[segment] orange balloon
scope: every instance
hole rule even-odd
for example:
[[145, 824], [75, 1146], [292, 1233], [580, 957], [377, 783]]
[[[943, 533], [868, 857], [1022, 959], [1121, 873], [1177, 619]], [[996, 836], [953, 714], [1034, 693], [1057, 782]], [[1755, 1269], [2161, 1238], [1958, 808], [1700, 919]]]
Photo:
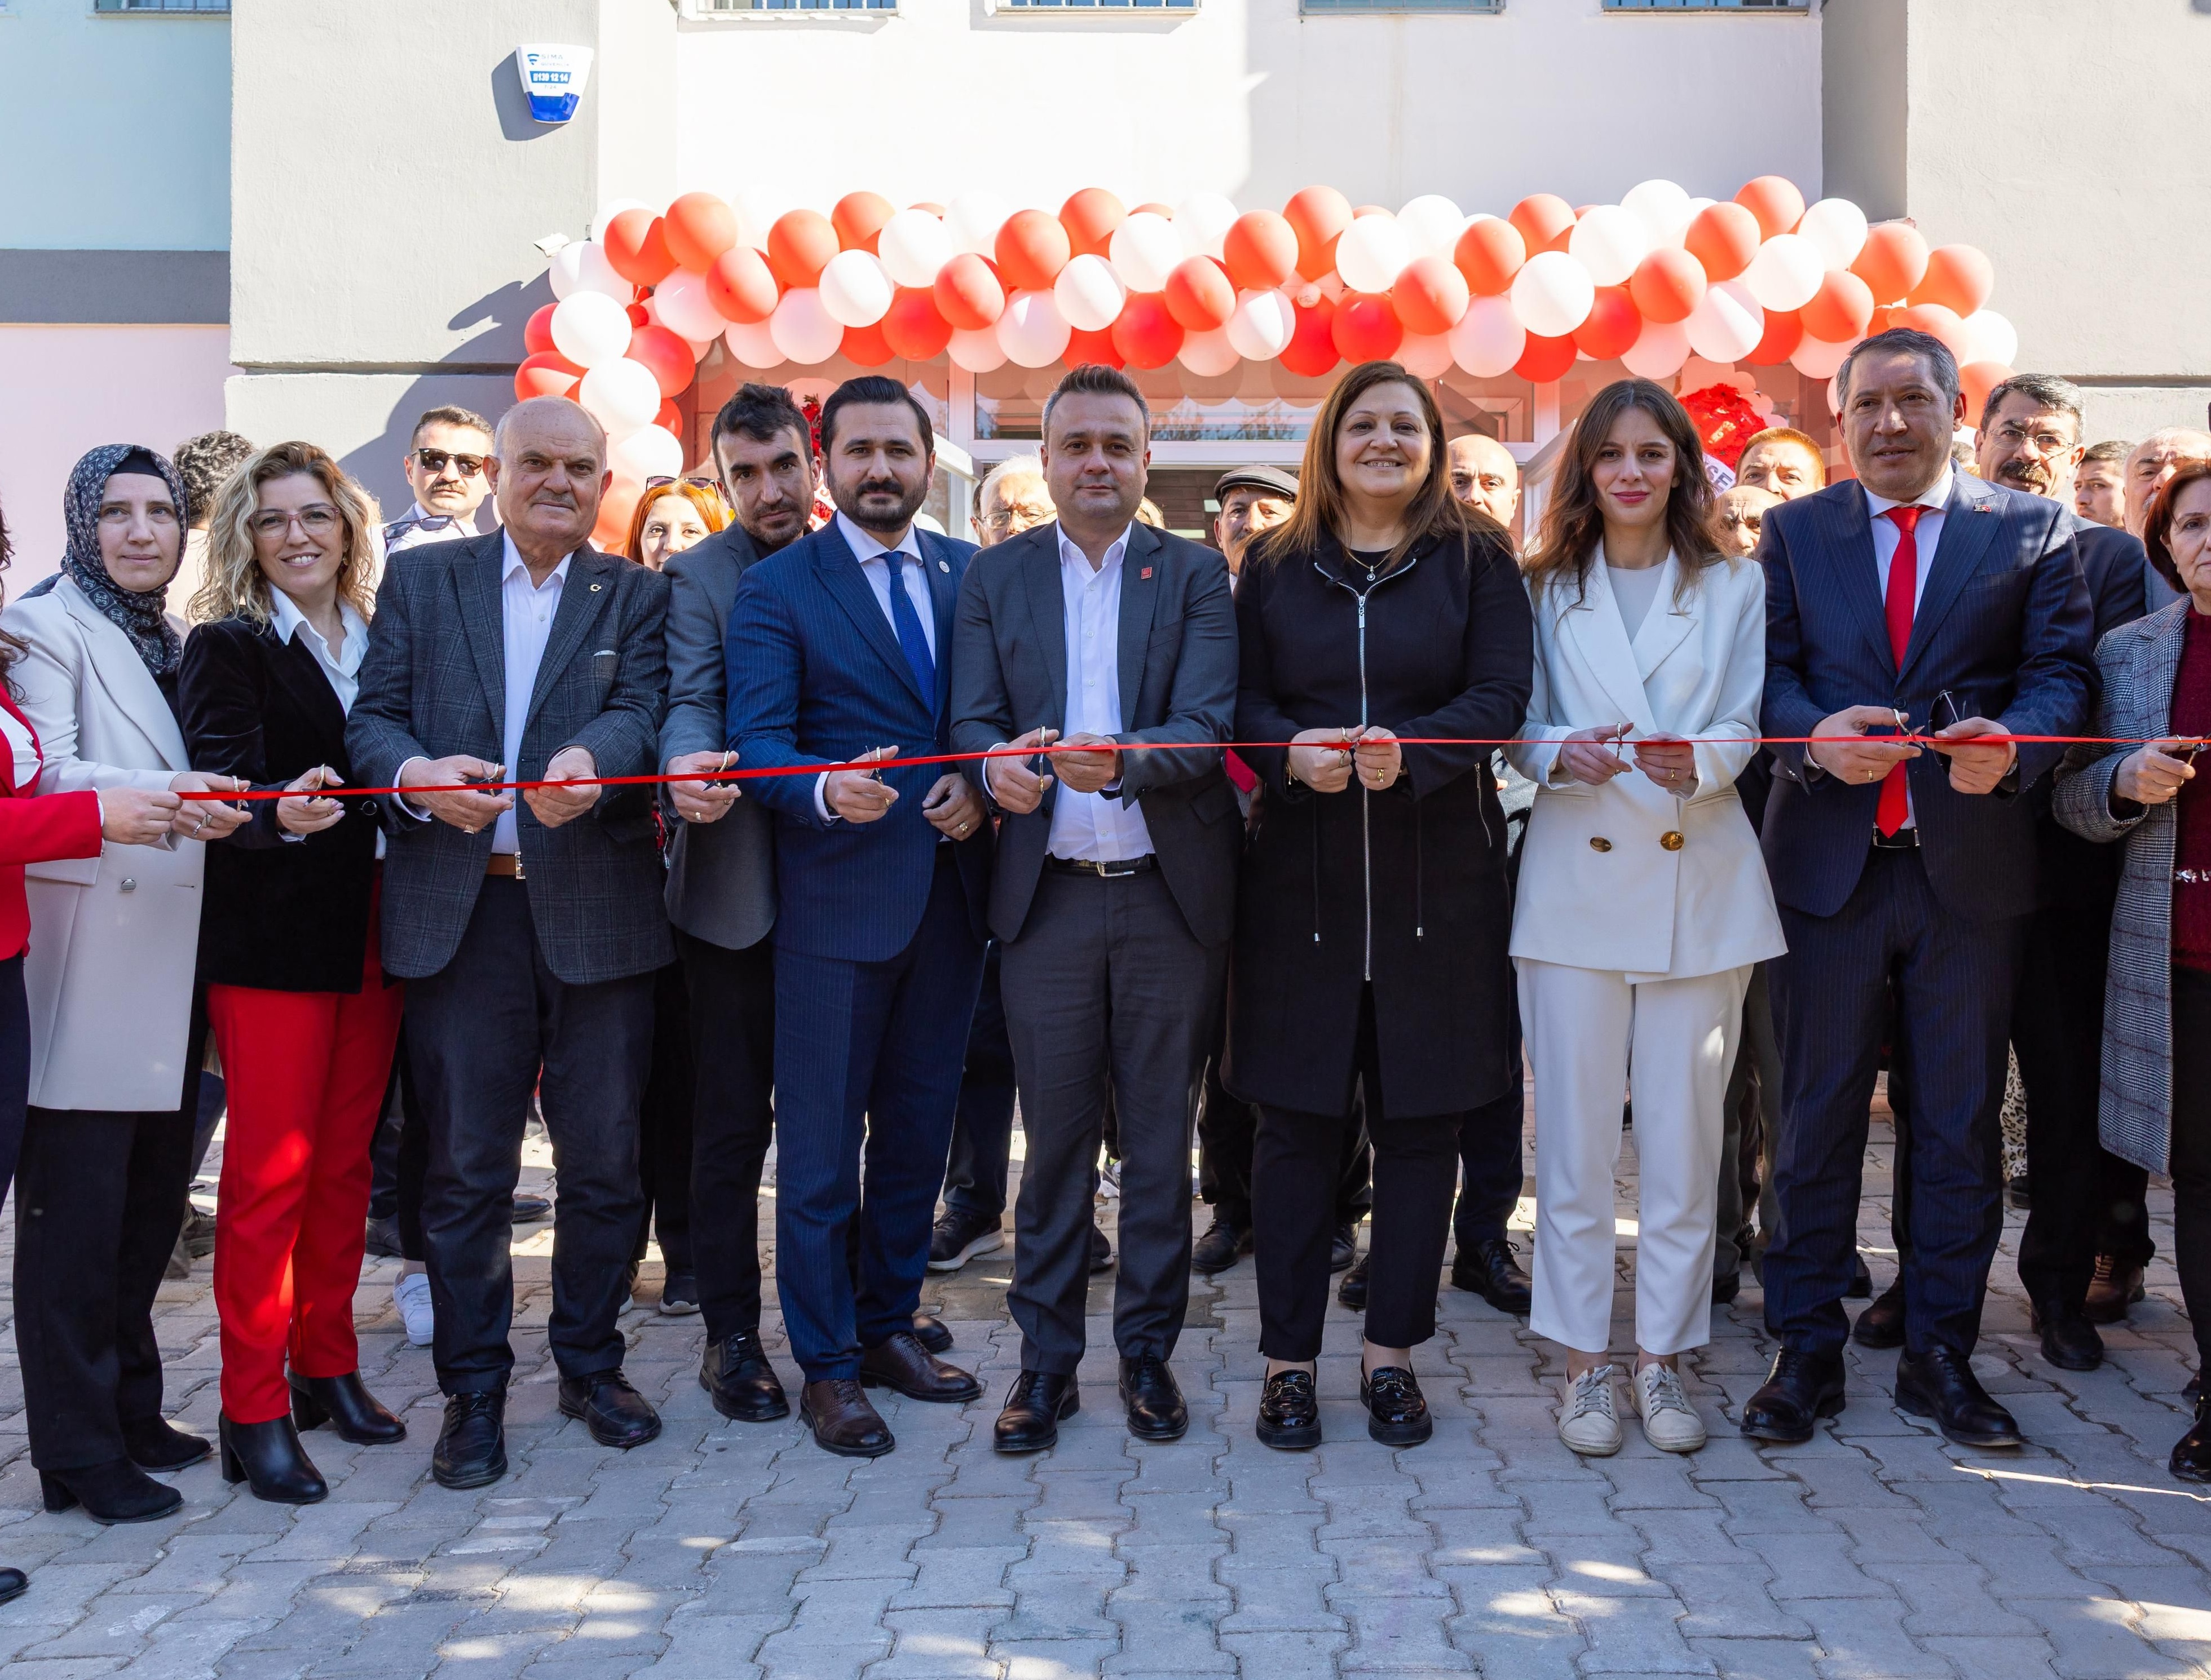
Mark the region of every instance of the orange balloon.
[[715, 259], [736, 244], [738, 228], [734, 211], [727, 202], [710, 192], [693, 192], [681, 195], [670, 204], [663, 222], [663, 238], [676, 266], [700, 272], [710, 267]]
[[1976, 247], [1953, 244], [1931, 251], [1924, 275], [1905, 296], [1907, 304], [1940, 304], [1954, 311], [1961, 317], [1968, 316], [1984, 306], [1994, 286], [1993, 267], [1987, 257]]
[[1450, 331], [1464, 314], [1469, 302], [1469, 288], [1463, 275], [1453, 263], [1436, 255], [1418, 257], [1398, 275], [1390, 293], [1396, 315], [1408, 332], [1434, 336]]
[[1893, 326], [1927, 333], [1944, 343], [1955, 357], [1964, 350], [1966, 336], [1961, 317], [1948, 305], [1933, 303], [1911, 305], [1893, 312]]
[[1336, 305], [1331, 326], [1331, 341], [1337, 354], [1354, 364], [1387, 360], [1395, 355], [1402, 342], [1405, 330], [1387, 295], [1347, 293]]
[[881, 323], [863, 327], [846, 327], [840, 347], [841, 354], [861, 366], [875, 367], [883, 366], [893, 359], [893, 354]]
[[1851, 270], [1867, 283], [1877, 306], [1903, 301], [1926, 274], [1930, 255], [1926, 241], [1916, 227], [1903, 222], [1889, 222], [1871, 227], [1864, 245], [1851, 265]]
[[1026, 208], [1015, 212], [1000, 227], [994, 241], [997, 266], [1007, 284], [1017, 291], [1049, 289], [1074, 253], [1069, 234], [1060, 220], [1039, 209]]
[[1293, 306], [1295, 321], [1292, 340], [1279, 355], [1279, 360], [1288, 372], [1306, 378], [1318, 378], [1330, 372], [1340, 359], [1333, 339], [1332, 326], [1336, 305], [1324, 294], [1311, 307], [1301, 304]]
[[626, 306], [626, 311], [631, 322], [633, 330], [651, 323], [651, 315], [641, 301], [633, 301]]
[[1512, 221], [1491, 216], [1468, 225], [1458, 239], [1453, 258], [1474, 295], [1490, 296], [1504, 294], [1528, 257], [1528, 245], [1520, 230]]
[[769, 231], [767, 260], [777, 278], [788, 288], [803, 288], [815, 286], [822, 270], [839, 250], [836, 231], [830, 221], [813, 209], [794, 209], [778, 218]]
[[636, 285], [655, 286], [676, 267], [675, 259], [667, 245], [663, 220], [642, 208], [623, 210], [609, 220], [600, 240], [608, 261], [619, 275]]
[[706, 272], [705, 285], [709, 302], [727, 321], [756, 324], [771, 316], [779, 296], [776, 278], [766, 259], [754, 248], [739, 245], [723, 253]]
[[1251, 290], [1273, 289], [1285, 285], [1296, 271], [1300, 250], [1296, 232], [1284, 216], [1268, 209], [1254, 209], [1239, 216], [1223, 238], [1224, 261], [1228, 275], [1238, 287]]
[[592, 543], [603, 553], [624, 554], [630, 525], [638, 504], [644, 493], [642, 484], [617, 477], [608, 487], [600, 501], [597, 519], [592, 533]]
[[1576, 364], [1578, 348], [1572, 337], [1548, 338], [1529, 334], [1523, 354], [1514, 369], [1516, 374], [1536, 384], [1552, 383], [1559, 379]]
[[1802, 317], [1798, 311], [1766, 311], [1764, 316], [1764, 333], [1760, 341], [1742, 360], [1750, 366], [1773, 366], [1787, 361], [1807, 335]]
[[546, 396], [572, 396], [585, 371], [554, 351], [548, 350], [530, 354], [518, 368], [515, 378], [515, 390], [518, 402]]
[[1766, 174], [1747, 183], [1735, 196], [1735, 202], [1751, 211], [1759, 222], [1762, 238], [1772, 238], [1794, 230], [1804, 215], [1806, 206], [1802, 192], [1784, 177]]
[[1637, 309], [1645, 320], [1661, 323], [1673, 323], [1686, 320], [1701, 300], [1707, 287], [1707, 275], [1699, 260], [1685, 249], [1665, 247], [1652, 251], [1641, 261], [1628, 281], [1628, 290]]
[[1685, 234], [1685, 249], [1698, 260], [1710, 282], [1735, 278], [1742, 274], [1756, 254], [1763, 238], [1759, 219], [1739, 203], [1720, 202], [1706, 207], [1693, 220]]
[[1126, 218], [1126, 210], [1115, 195], [1101, 188], [1084, 188], [1073, 194], [1062, 207], [1059, 216], [1070, 241], [1073, 255], [1106, 254], [1112, 233]]
[[1005, 309], [1006, 294], [998, 275], [986, 260], [971, 251], [955, 256], [940, 269], [930, 291], [937, 311], [954, 329], [978, 330], [993, 325]]
[[1124, 359], [1115, 344], [1112, 329], [1109, 329], [1097, 330], [1071, 329], [1069, 346], [1061, 357], [1063, 364], [1071, 368], [1089, 364], [1120, 368], [1124, 366]]
[[681, 411], [677, 402], [671, 397], [664, 400], [653, 423], [681, 440], [683, 431]]
[[696, 366], [689, 343], [665, 326], [649, 325], [635, 329], [626, 355], [646, 367], [653, 375], [664, 399], [674, 396], [690, 384]]
[[1573, 207], [1554, 194], [1536, 194], [1523, 199], [1510, 212], [1509, 221], [1523, 238], [1528, 256], [1536, 255], [1548, 251], [1566, 249], [1577, 220]]
[[937, 309], [931, 288], [899, 288], [889, 309], [880, 323], [883, 337], [893, 354], [909, 360], [928, 361], [945, 352], [954, 330]]
[[1570, 336], [1577, 349], [1596, 361], [1620, 357], [1633, 346], [1642, 329], [1643, 319], [1626, 286], [1597, 287], [1591, 311]]
[[881, 195], [863, 190], [847, 194], [833, 206], [831, 219], [842, 249], [861, 249], [875, 254], [881, 229], [895, 212], [895, 207]]
[[2004, 364], [1994, 361], [1979, 361], [1965, 365], [1959, 372], [1969, 423], [1978, 424], [1985, 408], [1989, 396], [1995, 386], [2014, 377], [2014, 370]]
[[1170, 313], [1161, 293], [1131, 293], [1125, 299], [1121, 313], [1110, 329], [1116, 349], [1127, 364], [1145, 370], [1161, 368], [1175, 356], [1184, 339], [1184, 329]]
[[1803, 305], [1800, 312], [1804, 333], [1815, 340], [1833, 343], [1848, 342], [1864, 335], [1874, 310], [1873, 293], [1863, 279], [1847, 269], [1829, 270], [1814, 297]]
[[1298, 245], [1297, 272], [1309, 280], [1318, 280], [1334, 268], [1336, 241], [1353, 219], [1351, 206], [1344, 196], [1331, 186], [1311, 186], [1295, 193], [1284, 207], [1283, 216], [1293, 232]]
[[1221, 264], [1207, 256], [1192, 256], [1170, 272], [1163, 295], [1166, 308], [1179, 324], [1190, 332], [1213, 331], [1225, 326], [1236, 307], [1236, 289]]
[[553, 351], [554, 347], [550, 330], [550, 320], [557, 304], [548, 304], [540, 307], [526, 321], [524, 330], [525, 354], [533, 355]]

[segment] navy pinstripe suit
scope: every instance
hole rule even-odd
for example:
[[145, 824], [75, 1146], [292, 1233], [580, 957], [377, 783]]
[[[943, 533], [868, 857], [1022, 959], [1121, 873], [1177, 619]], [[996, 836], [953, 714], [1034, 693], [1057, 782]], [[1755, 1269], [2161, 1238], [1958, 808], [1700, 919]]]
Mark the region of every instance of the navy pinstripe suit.
[[[1802, 746], [1778, 746], [1761, 842], [1790, 946], [1770, 975], [1783, 1061], [1781, 1135], [1775, 1170], [1781, 1230], [1765, 1261], [1767, 1328], [1790, 1348], [1831, 1355], [1842, 1348], [1868, 1117], [1892, 982], [1899, 999], [1900, 1045], [1912, 1072], [1911, 1157], [1913, 1251], [1904, 1265], [1908, 1352], [1940, 1345], [1970, 1353], [2001, 1221], [1998, 1121], [2019, 949], [2037, 891], [2034, 810], [2019, 794], [2051, 770], [2063, 748], [2022, 744], [2014, 771], [1993, 795], [1963, 795], [1949, 787], [1947, 760], [1927, 752], [1907, 769], [1920, 845], [1906, 851], [1873, 849], [1879, 782], [1843, 784], [1808, 764]], [[1826, 716], [1855, 704], [1894, 705], [1923, 727], [1946, 691], [1962, 716], [1985, 715], [2017, 734], [2075, 734], [2091, 704], [2091, 613], [2068, 513], [2057, 505], [1957, 475], [1899, 669], [1889, 646], [1865, 493], [1852, 481], [1768, 511], [1759, 551], [1768, 574], [1769, 664], [1762, 723], [1769, 736], [1808, 736]]]
[[[921, 807], [942, 765], [884, 771], [900, 799], [873, 824], [824, 823], [815, 807], [815, 774], [760, 778], [745, 785], [776, 817], [777, 1281], [793, 1354], [809, 1381], [857, 1376], [860, 1351], [911, 1326], [926, 1261], [930, 1224], [948, 1153], [967, 1035], [980, 982], [992, 837], [987, 823], [965, 843], [942, 843]], [[973, 545], [916, 532], [935, 619], [936, 693], [925, 696], [857, 559], [833, 523], [747, 569], [730, 611], [727, 645], [729, 743], [744, 766], [834, 766], [882, 745], [910, 755], [947, 752], [954, 603]], [[862, 1219], [857, 1294], [847, 1267], [847, 1227]]]

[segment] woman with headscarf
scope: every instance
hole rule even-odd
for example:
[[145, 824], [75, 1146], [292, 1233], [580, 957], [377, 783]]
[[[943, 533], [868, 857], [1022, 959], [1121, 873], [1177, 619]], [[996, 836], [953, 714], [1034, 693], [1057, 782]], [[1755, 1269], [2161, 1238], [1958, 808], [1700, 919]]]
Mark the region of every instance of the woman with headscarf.
[[[171, 1427], [161, 1414], [162, 1373], [150, 1312], [185, 1207], [205, 1023], [195, 1006], [194, 972], [205, 842], [231, 831], [246, 813], [221, 801], [182, 799], [159, 843], [112, 834], [99, 855], [26, 867], [31, 934], [24, 970], [30, 1028], [28, 1103], [18, 1181], [14, 1310], [31, 1451], [48, 1511], [82, 1506], [99, 1521], [152, 1520], [178, 1508], [182, 1496], [145, 1472], [178, 1469], [208, 1455], [209, 1442]], [[59, 576], [0, 614], [0, 627], [21, 649], [9, 677], [41, 752], [40, 792], [174, 795], [235, 790], [234, 782], [191, 771], [174, 709], [182, 638], [163, 601], [181, 557], [187, 495], [172, 463], [144, 448], [114, 444], [91, 451], [73, 469], [64, 499], [68, 544]]]

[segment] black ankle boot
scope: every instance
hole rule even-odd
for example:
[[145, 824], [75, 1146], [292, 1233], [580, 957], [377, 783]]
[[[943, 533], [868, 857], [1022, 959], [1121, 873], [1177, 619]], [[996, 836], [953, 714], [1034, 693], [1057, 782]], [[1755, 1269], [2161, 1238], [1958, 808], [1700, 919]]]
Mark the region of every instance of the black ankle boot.
[[297, 1429], [306, 1430], [329, 1422], [344, 1441], [356, 1445], [384, 1445], [402, 1440], [406, 1433], [406, 1424], [366, 1390], [356, 1371], [330, 1377], [306, 1377], [294, 1374], [289, 1376], [293, 1418]]
[[123, 1424], [123, 1433], [126, 1451], [132, 1463], [144, 1472], [164, 1472], [178, 1470], [210, 1456], [215, 1447], [204, 1438], [177, 1429], [158, 1414], [151, 1418]]
[[300, 1504], [318, 1502], [328, 1495], [327, 1484], [305, 1453], [290, 1417], [251, 1424], [236, 1423], [226, 1415], [219, 1422], [222, 1476], [227, 1483], [247, 1482], [255, 1497], [269, 1502]]
[[64, 1512], [80, 1505], [96, 1521], [107, 1524], [151, 1521], [167, 1515], [180, 1508], [184, 1500], [176, 1489], [152, 1479], [126, 1459], [94, 1466], [39, 1472], [45, 1508], [50, 1513]]

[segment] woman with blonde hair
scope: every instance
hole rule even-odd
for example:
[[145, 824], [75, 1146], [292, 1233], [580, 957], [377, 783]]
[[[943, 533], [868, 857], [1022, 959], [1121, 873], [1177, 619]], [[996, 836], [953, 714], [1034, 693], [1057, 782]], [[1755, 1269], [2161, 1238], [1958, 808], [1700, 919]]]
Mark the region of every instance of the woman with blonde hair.
[[197, 627], [185, 646], [180, 683], [184, 730], [195, 760], [287, 797], [251, 801], [251, 819], [209, 852], [199, 957], [209, 1018], [225, 1068], [229, 1117], [218, 1203], [214, 1288], [221, 1321], [222, 1473], [265, 1500], [311, 1503], [328, 1491], [294, 1429], [330, 1421], [345, 1440], [365, 1445], [397, 1441], [405, 1429], [360, 1383], [352, 1316], [370, 1186], [370, 1145], [391, 1069], [403, 994], [379, 970], [375, 913], [382, 836], [376, 801], [348, 795], [344, 729], [366, 642], [375, 579], [375, 505], [323, 450], [296, 441], [260, 451], [224, 485], [210, 522], [208, 579], [190, 606]]

